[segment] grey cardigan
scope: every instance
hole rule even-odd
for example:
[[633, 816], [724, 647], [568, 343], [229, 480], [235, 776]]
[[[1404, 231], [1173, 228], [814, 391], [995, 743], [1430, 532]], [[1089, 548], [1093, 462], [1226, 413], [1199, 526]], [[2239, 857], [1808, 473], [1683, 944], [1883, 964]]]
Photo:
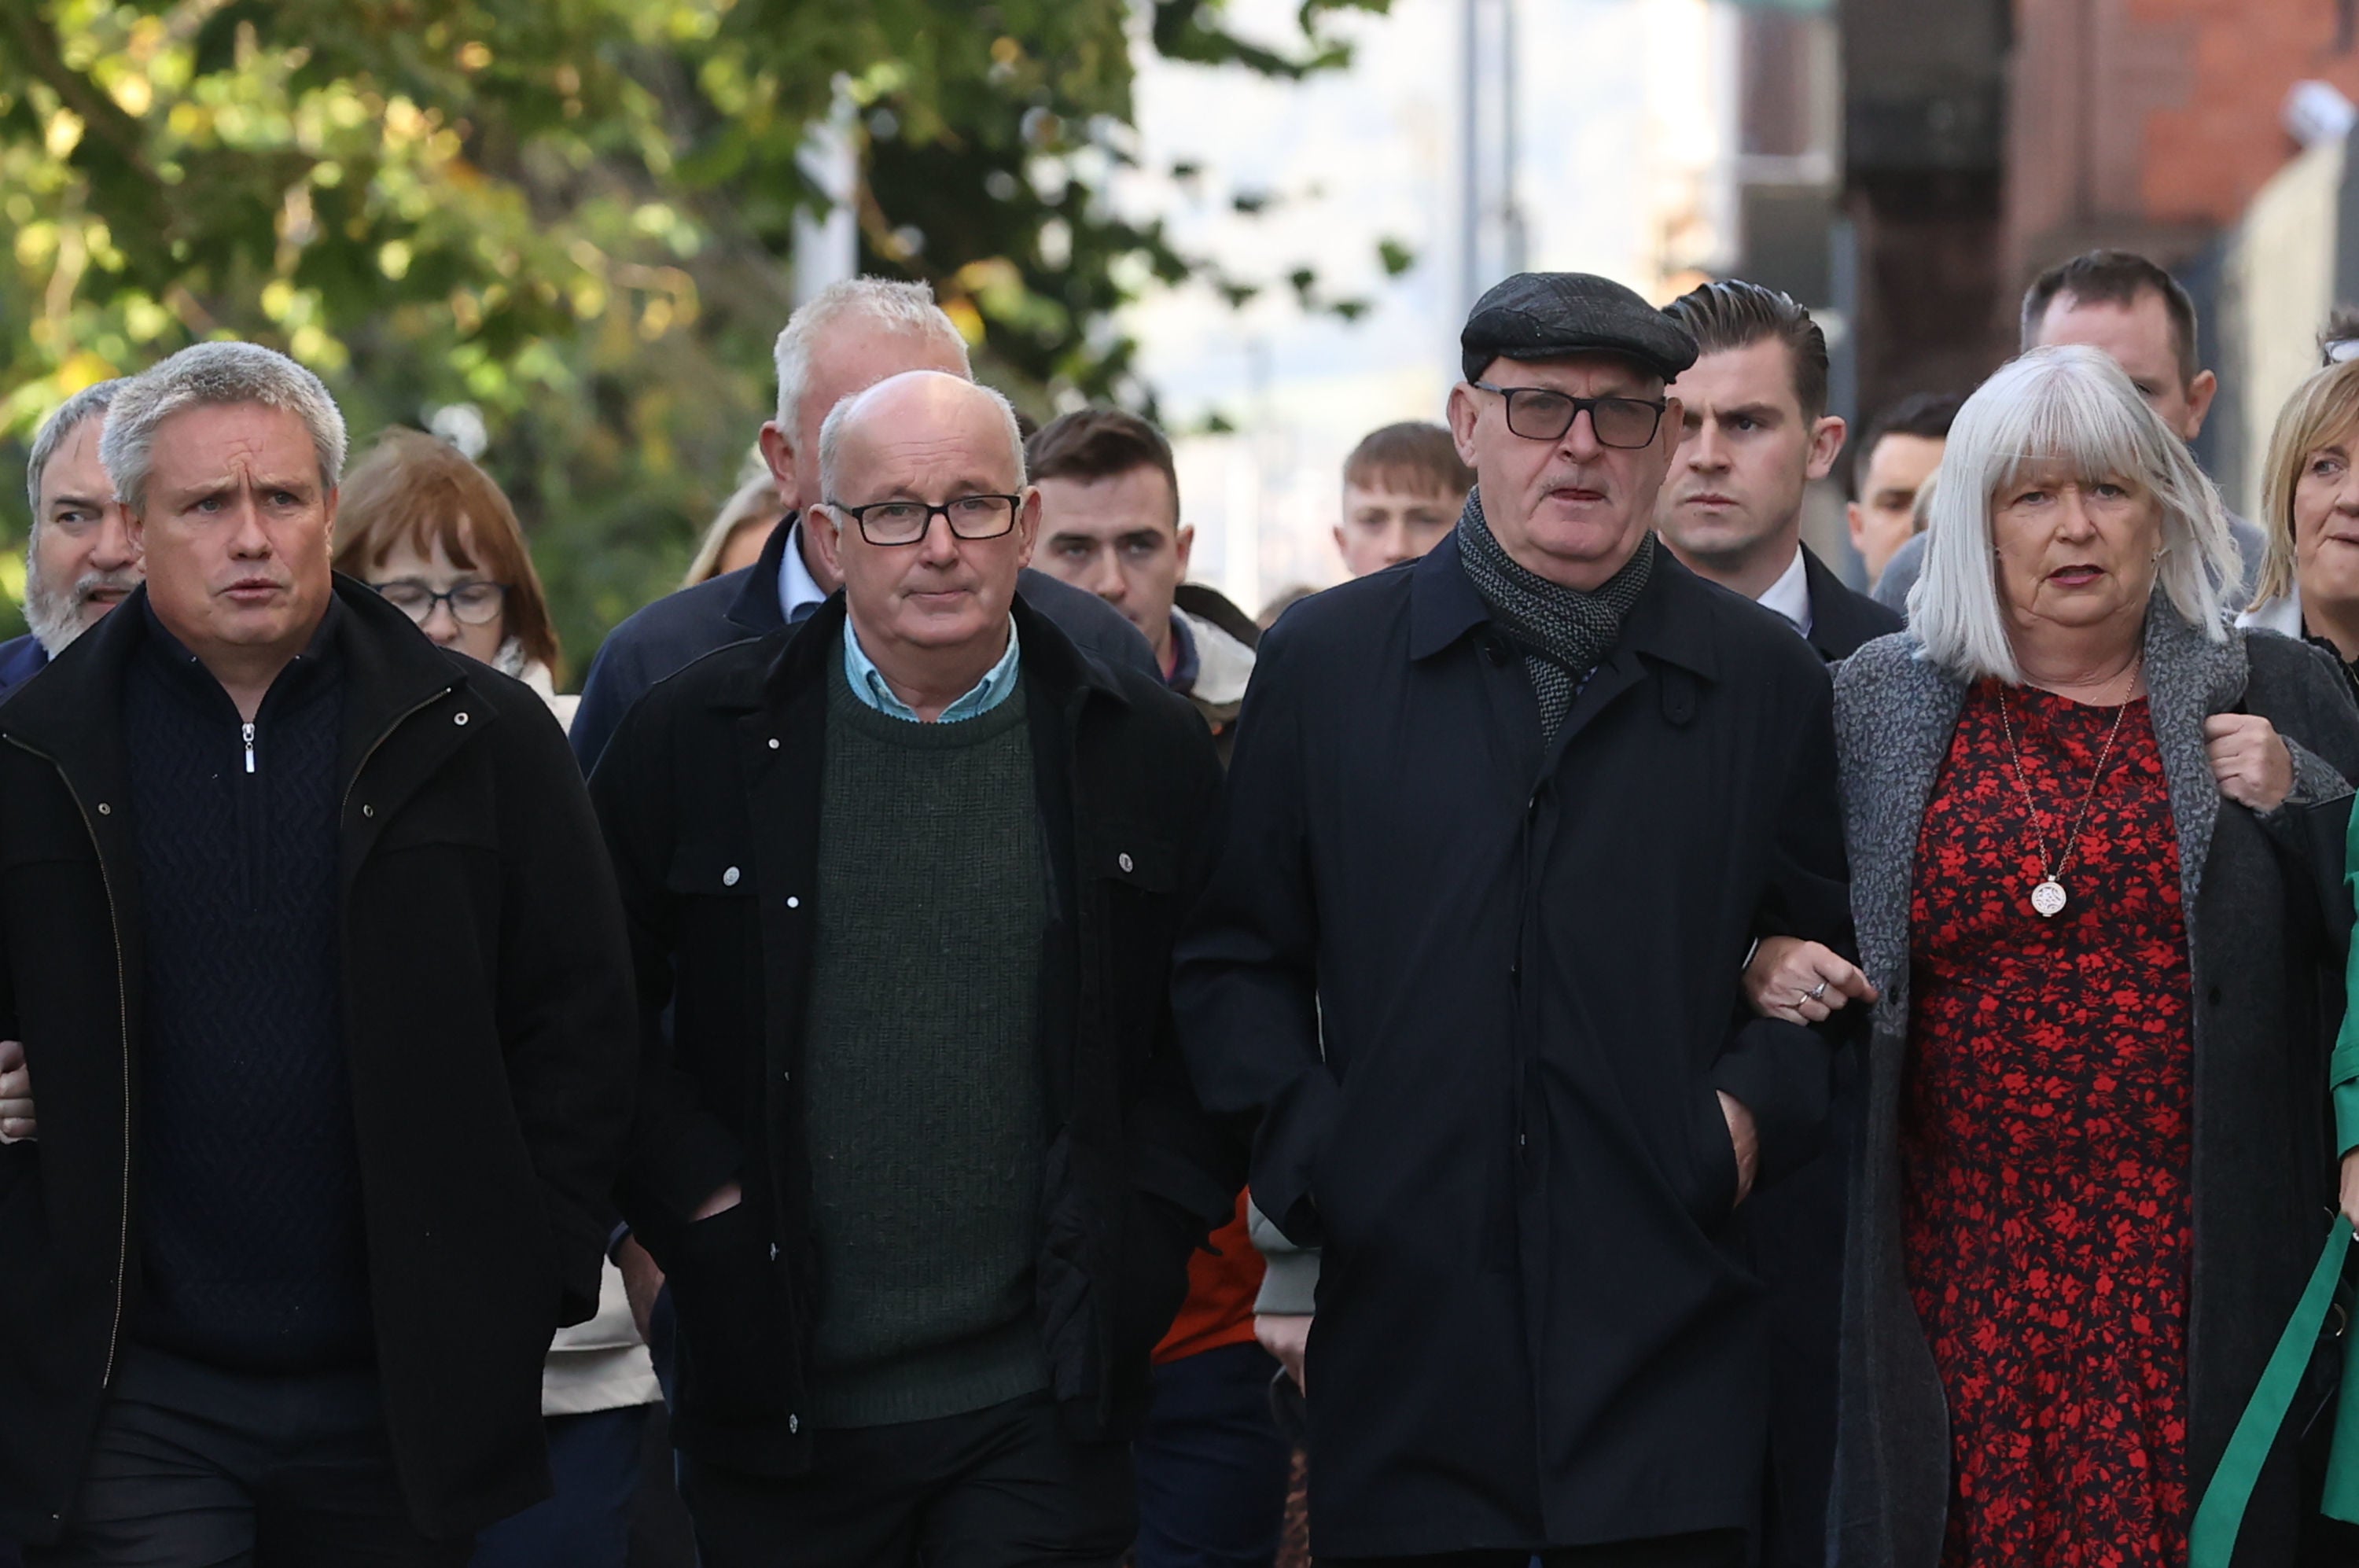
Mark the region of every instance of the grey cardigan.
[[[2180, 847], [2194, 993], [2193, 1253], [2190, 1317], [2190, 1481], [2199, 1497], [2313, 1263], [2337, 1192], [2325, 1065], [2342, 1010], [2342, 951], [2353, 917], [2342, 886], [2343, 833], [2359, 763], [2359, 713], [2323, 653], [2271, 633], [2238, 630], [2213, 643], [2158, 598], [2147, 620], [2146, 675]], [[1878, 988], [1866, 1066], [1866, 1118], [1847, 1244], [1840, 1438], [1831, 1530], [1840, 1568], [1938, 1568], [1951, 1481], [1946, 1399], [1906, 1283], [1897, 1138], [1909, 1017], [1909, 909], [1922, 816], [1952, 738], [1966, 686], [1923, 660], [1913, 635], [1903, 632], [1866, 645], [1837, 675], [1836, 721], [1854, 907], [1863, 967]], [[2263, 714], [2287, 737], [2297, 766], [2293, 796], [2265, 818], [2223, 800], [2208, 766], [2201, 724], [2208, 715], [2234, 711]], [[2237, 1567], [2293, 1563], [2301, 1517], [2289, 1437], [2272, 1456], [2247, 1516]], [[2323, 1386], [2306, 1392], [2295, 1424], [2324, 1397]], [[2332, 1382], [2323, 1356], [2312, 1377]]]

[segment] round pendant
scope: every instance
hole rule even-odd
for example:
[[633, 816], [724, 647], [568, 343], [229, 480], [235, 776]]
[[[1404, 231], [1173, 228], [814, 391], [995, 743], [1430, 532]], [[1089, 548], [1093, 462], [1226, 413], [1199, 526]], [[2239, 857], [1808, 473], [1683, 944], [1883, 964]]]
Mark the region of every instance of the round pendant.
[[2044, 918], [2053, 918], [2064, 909], [2067, 903], [2067, 893], [2059, 882], [2051, 878], [2038, 884], [2032, 891], [2031, 903], [2036, 911]]

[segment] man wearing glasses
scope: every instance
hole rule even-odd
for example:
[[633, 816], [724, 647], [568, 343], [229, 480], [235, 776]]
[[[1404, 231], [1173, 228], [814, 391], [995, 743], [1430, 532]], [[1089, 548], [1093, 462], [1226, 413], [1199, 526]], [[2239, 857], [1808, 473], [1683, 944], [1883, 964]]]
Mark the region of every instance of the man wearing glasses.
[[1769, 1367], [1761, 1288], [1741, 1262], [1745, 1198], [1810, 1159], [1823, 1133], [1832, 1048], [1814, 1030], [1746, 1018], [1738, 975], [1756, 935], [1795, 927], [1844, 936], [1848, 918], [1828, 682], [1816, 654], [1776, 618], [1682, 568], [1649, 530], [1682, 419], [1665, 386], [1696, 357], [1689, 333], [1619, 284], [1577, 274], [1520, 274], [1484, 295], [1462, 332], [1464, 376], [1448, 401], [1454, 441], [1479, 480], [1454, 533], [1410, 569], [1356, 580], [1304, 602], [1265, 638], [1239, 734], [1208, 887], [1179, 947], [1175, 1001], [1197, 1088], [1209, 1110], [1254, 1124], [1253, 1196], [1294, 1241], [1325, 1246], [1320, 1300], [1308, 1346], [1311, 1528], [1321, 1562], [1435, 1555], [1476, 1563], [1734, 1568], [1758, 1523]]
[[1232, 1208], [1244, 1161], [1197, 1107], [1176, 1047], [1167, 985], [1172, 938], [1191, 893], [1220, 770], [1202, 719], [1147, 674], [1092, 659], [1015, 593], [1040, 517], [1012, 410], [996, 393], [948, 372], [908, 371], [838, 404], [818, 433], [820, 500], [803, 514], [826, 565], [844, 584], [805, 625], [715, 653], [651, 691], [625, 719], [592, 781], [630, 918], [647, 1040], [639, 1117], [618, 1201], [669, 1279], [680, 1327], [674, 1424], [684, 1495], [707, 1568], [913, 1562], [1114, 1563], [1137, 1527], [1128, 1446], [1149, 1392], [1148, 1359], [1186, 1291], [1188, 1255]]

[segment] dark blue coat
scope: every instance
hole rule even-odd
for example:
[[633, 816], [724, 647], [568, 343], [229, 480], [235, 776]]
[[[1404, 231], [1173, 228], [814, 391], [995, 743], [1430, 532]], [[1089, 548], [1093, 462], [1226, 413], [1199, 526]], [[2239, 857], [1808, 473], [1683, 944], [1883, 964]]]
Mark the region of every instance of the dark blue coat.
[[[599, 648], [587, 675], [569, 737], [585, 774], [593, 768], [625, 713], [652, 686], [714, 650], [766, 635], [785, 622], [777, 590], [781, 566], [799, 528], [792, 516], [773, 529], [756, 565], [690, 586], [646, 605], [617, 626]], [[1098, 597], [1028, 568], [1020, 574], [1018, 587], [1023, 597], [1084, 650], [1108, 663], [1158, 675], [1149, 645], [1135, 626]]]
[[1715, 1089], [1745, 1102], [1758, 1121], [1765, 1182], [1809, 1162], [1824, 1132], [1833, 1048], [1821, 1033], [1746, 1013], [1739, 970], [1755, 935], [1779, 930], [1842, 945], [1849, 920], [1827, 675], [1816, 652], [1773, 614], [1699, 579], [1662, 551], [1617, 645], [1582, 691], [1547, 756], [1530, 681], [1445, 541], [1424, 559], [1305, 600], [1264, 639], [1241, 722], [1208, 891], [1177, 952], [1176, 1002], [1184, 1049], [1206, 1108], [1256, 1123], [1251, 1186], [1256, 1202], [1295, 1241], [1325, 1245], [1309, 1364], [1312, 1528], [1324, 1556], [1532, 1549], [1755, 1525], [1760, 1505], [1769, 1368], [1763, 1288], [1746, 1266], [1734, 1160]]

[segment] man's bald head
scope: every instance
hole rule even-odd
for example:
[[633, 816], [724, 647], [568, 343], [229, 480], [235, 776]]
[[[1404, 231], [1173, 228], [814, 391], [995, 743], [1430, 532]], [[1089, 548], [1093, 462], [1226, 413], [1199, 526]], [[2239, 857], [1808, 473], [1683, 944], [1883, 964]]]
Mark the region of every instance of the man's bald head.
[[883, 441], [921, 449], [952, 441], [985, 449], [1003, 440], [1006, 450], [1001, 492], [1018, 493], [1026, 484], [1023, 441], [1016, 413], [1006, 398], [995, 389], [940, 370], [917, 369], [893, 375], [835, 405], [821, 426], [819, 445], [821, 499], [860, 505], [869, 497], [846, 497], [842, 485], [847, 442], [867, 442], [872, 429]]

